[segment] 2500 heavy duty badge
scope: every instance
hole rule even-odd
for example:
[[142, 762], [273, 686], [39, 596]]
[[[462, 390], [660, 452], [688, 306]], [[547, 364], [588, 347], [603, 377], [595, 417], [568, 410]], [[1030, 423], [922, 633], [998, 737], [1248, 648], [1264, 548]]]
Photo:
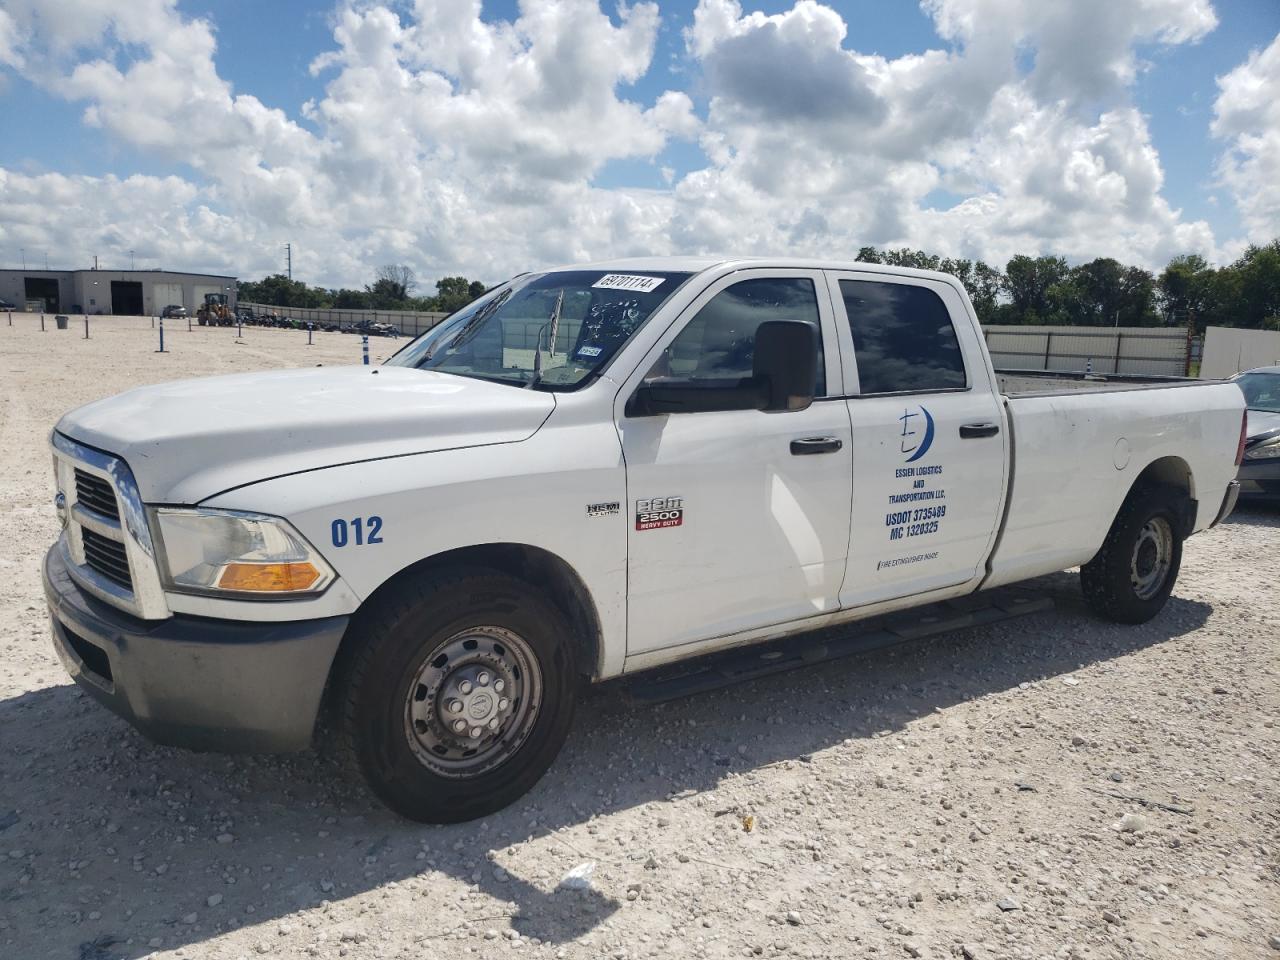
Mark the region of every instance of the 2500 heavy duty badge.
[[667, 497], [637, 500], [636, 505], [636, 530], [641, 531], [681, 526], [683, 521], [683, 497]]

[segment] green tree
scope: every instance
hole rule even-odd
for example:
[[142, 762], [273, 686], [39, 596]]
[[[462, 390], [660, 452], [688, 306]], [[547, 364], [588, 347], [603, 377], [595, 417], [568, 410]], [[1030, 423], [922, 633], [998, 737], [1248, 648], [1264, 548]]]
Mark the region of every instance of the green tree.
[[1156, 279], [1151, 272], [1136, 266], [1130, 266], [1125, 269], [1121, 284], [1120, 301], [1120, 326], [1155, 326], [1160, 324], [1160, 316], [1157, 310]]
[[1072, 269], [1073, 288], [1077, 291], [1078, 302], [1071, 305], [1072, 311], [1078, 315], [1084, 324], [1096, 326], [1120, 326], [1120, 317], [1125, 267], [1113, 258], [1097, 258]]
[[1169, 265], [1162, 279], [1178, 265], [1191, 279], [1184, 284], [1184, 278], [1175, 276], [1169, 288], [1174, 295], [1182, 293], [1182, 284], [1190, 288], [1187, 300], [1197, 312], [1195, 318], [1198, 330], [1210, 326], [1241, 327], [1259, 329], [1280, 329], [1280, 238], [1262, 246], [1250, 245], [1236, 262], [1218, 269], [1195, 270], [1197, 263], [1181, 263], [1193, 258], [1179, 258]]
[[1201, 330], [1208, 317], [1208, 311], [1211, 304], [1214, 271], [1202, 256], [1193, 254], [1174, 257], [1161, 273], [1157, 281], [1160, 309], [1166, 325], [1183, 325], [1194, 324]]
[[432, 309], [448, 313], [454, 312], [471, 302], [484, 292], [485, 286], [478, 281], [468, 281], [463, 275], [440, 278], [436, 283], [437, 293], [433, 300]]
[[880, 262], [895, 266], [932, 270], [939, 270], [942, 262], [939, 256], [920, 250], [913, 250], [906, 248], [885, 251]]
[[1089, 305], [1090, 297], [1086, 289], [1087, 277], [1077, 269], [1068, 271], [1058, 280], [1049, 286], [1045, 293], [1046, 306], [1034, 322], [1052, 325], [1096, 325], [1097, 321]]
[[260, 281], [239, 281], [237, 285], [239, 299], [244, 301], [286, 307], [315, 308], [329, 306], [327, 291], [317, 288], [311, 288], [301, 281], [293, 280], [282, 274], [273, 274]]
[[410, 295], [417, 282], [412, 269], [406, 265], [389, 264], [379, 267], [373, 284], [366, 286], [367, 299], [370, 307], [374, 309], [403, 310], [407, 308]]
[[1050, 288], [1066, 279], [1068, 271], [1066, 260], [1060, 257], [1043, 256], [1034, 258], [1024, 255], [1016, 255], [1007, 262], [1004, 278], [1004, 291], [1009, 295], [1013, 308], [1012, 315], [1016, 323], [1033, 324], [1045, 322], [1050, 313]]
[[974, 263], [972, 279], [965, 283], [979, 320], [983, 322], [995, 322], [990, 319], [996, 315], [999, 304], [999, 297], [1004, 278], [1000, 271], [979, 260]]
[[1250, 245], [1243, 256], [1230, 268], [1239, 274], [1239, 310], [1245, 326], [1274, 329], [1280, 328], [1280, 238], [1262, 247]]
[[332, 303], [335, 308], [350, 309], [370, 309], [370, 297], [366, 291], [343, 288], [331, 291]]

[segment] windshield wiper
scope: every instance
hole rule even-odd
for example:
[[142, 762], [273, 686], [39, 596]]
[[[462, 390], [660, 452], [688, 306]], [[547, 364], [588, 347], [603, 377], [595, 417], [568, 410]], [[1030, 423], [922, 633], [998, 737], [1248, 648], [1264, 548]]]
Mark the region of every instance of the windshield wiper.
[[542, 380], [542, 356], [541, 345], [543, 331], [550, 327], [550, 340], [549, 349], [551, 356], [555, 357], [555, 344], [558, 331], [558, 326], [563, 302], [564, 290], [560, 288], [550, 317], [547, 323], [540, 327], [535, 342], [535, 353], [533, 370], [530, 379], [526, 385], [529, 390], [533, 388]]
[[[510, 297], [512, 290], [508, 288], [476, 312], [449, 342], [448, 349], [455, 349], [466, 344], [470, 338], [478, 332], [480, 325], [492, 315]], [[421, 363], [429, 362], [432, 358], [439, 342], [430, 345]]]

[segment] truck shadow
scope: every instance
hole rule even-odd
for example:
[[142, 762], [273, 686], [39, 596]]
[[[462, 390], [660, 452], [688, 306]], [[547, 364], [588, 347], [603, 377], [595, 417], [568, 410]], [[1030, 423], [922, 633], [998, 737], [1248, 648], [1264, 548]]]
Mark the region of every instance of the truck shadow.
[[[628, 704], [623, 680], [603, 685], [583, 695], [572, 739], [548, 775], [524, 801], [478, 823], [433, 828], [402, 821], [376, 805], [331, 762], [311, 755], [283, 758], [206, 756], [154, 746], [67, 684], [0, 701], [0, 852], [0, 955], [129, 958], [148, 954], [154, 937], [166, 950], [198, 944], [241, 927], [270, 951], [284, 925], [333, 928], [356, 943], [379, 934], [380, 912], [408, 908], [368, 896], [392, 883], [416, 898], [449, 879], [447, 898], [412, 900], [414, 936], [423, 941], [509, 922], [523, 935], [558, 945], [588, 934], [618, 910], [627, 885], [616, 876], [645, 877], [679, 852], [679, 835], [662, 831], [683, 798], [772, 763], [803, 760], [834, 745], [901, 729], [948, 707], [1167, 643], [1204, 625], [1211, 606], [1175, 598], [1155, 622], [1131, 628], [1089, 623], [1074, 575], [1060, 574], [1033, 582], [1056, 601], [1057, 610], [781, 674], [658, 707]], [[556, 889], [565, 870], [587, 859], [601, 861], [606, 879], [587, 891]], [[640, 807], [646, 814], [606, 849], [591, 820]], [[361, 907], [326, 920], [329, 904], [361, 896]]]
[[1280, 503], [1260, 502], [1241, 502], [1224, 523], [1231, 525], [1244, 525], [1268, 527], [1280, 527]]

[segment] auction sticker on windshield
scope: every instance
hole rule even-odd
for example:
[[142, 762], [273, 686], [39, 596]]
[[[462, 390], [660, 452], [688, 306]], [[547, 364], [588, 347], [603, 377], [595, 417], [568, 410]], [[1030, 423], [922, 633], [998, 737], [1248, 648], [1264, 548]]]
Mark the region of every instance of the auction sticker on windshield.
[[615, 289], [647, 293], [652, 291], [664, 282], [665, 278], [634, 275], [607, 274], [591, 285], [595, 288]]

